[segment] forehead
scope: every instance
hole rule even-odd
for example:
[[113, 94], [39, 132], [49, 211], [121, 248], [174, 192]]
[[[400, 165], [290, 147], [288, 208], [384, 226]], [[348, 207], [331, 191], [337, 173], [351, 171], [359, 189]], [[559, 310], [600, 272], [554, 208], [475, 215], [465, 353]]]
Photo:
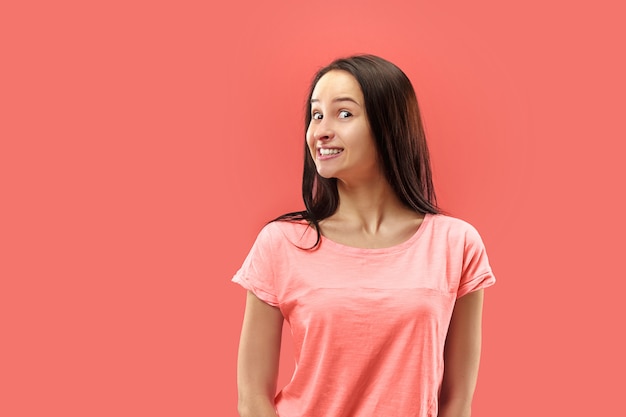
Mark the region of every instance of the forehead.
[[336, 97], [345, 96], [354, 98], [361, 102], [363, 101], [363, 95], [359, 84], [355, 77], [347, 72], [339, 70], [332, 70], [322, 76], [315, 86], [313, 90], [311, 98], [314, 100], [318, 100], [322, 101], [326, 98], [331, 100]]

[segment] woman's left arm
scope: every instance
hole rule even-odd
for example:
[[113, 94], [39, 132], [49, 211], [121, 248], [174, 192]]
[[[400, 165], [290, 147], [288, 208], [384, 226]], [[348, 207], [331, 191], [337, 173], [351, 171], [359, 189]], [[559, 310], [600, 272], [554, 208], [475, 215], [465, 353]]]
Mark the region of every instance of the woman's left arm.
[[481, 335], [482, 313], [484, 290], [480, 289], [460, 297], [456, 302], [453, 312], [444, 348], [444, 375], [439, 400], [439, 410], [438, 417], [471, 417], [471, 405], [478, 375], [481, 347]]

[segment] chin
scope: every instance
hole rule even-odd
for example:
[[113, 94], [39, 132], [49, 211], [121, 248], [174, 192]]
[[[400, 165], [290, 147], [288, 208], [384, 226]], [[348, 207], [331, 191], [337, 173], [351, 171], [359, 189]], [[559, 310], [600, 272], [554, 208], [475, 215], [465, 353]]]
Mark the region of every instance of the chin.
[[324, 172], [317, 171], [320, 176], [326, 179], [329, 179], [336, 178], [336, 176], [332, 174], [328, 173], [324, 173]]
[[325, 167], [316, 166], [316, 170], [318, 175], [324, 178], [329, 179], [334, 177], [336, 173], [336, 171], [334, 170], [324, 169]]

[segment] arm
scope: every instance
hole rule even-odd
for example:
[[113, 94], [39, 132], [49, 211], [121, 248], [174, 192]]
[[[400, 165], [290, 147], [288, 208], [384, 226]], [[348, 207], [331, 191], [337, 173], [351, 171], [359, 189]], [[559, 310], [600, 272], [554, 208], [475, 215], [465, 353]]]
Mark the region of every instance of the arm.
[[469, 417], [471, 413], [471, 404], [477, 380], [481, 347], [481, 329], [483, 298], [483, 290], [481, 289], [463, 296], [457, 300], [453, 312], [444, 350], [444, 374], [439, 401], [439, 410], [438, 417]]
[[239, 348], [237, 370], [238, 400], [238, 411], [241, 417], [277, 417], [274, 406], [274, 399], [276, 391], [283, 321], [283, 316], [279, 309], [269, 305], [259, 299], [252, 293], [248, 291]]

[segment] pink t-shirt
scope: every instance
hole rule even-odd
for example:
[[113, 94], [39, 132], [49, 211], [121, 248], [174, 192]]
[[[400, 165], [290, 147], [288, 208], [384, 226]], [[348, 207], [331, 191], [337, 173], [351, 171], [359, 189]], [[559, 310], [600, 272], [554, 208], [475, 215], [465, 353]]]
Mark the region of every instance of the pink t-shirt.
[[481, 238], [475, 229], [464, 221], [444, 215], [426, 215], [418, 230], [409, 240], [390, 248], [370, 249], [347, 247], [323, 237], [317, 250], [302, 250], [315, 242], [316, 232], [302, 223], [273, 222], [263, 228], [242, 266], [232, 279], [268, 304], [279, 307], [293, 334], [296, 365], [292, 380], [276, 395], [275, 404], [279, 417], [433, 417], [437, 415], [438, 392], [443, 376], [443, 348], [455, 300], [468, 293], [491, 285], [495, 282]]

